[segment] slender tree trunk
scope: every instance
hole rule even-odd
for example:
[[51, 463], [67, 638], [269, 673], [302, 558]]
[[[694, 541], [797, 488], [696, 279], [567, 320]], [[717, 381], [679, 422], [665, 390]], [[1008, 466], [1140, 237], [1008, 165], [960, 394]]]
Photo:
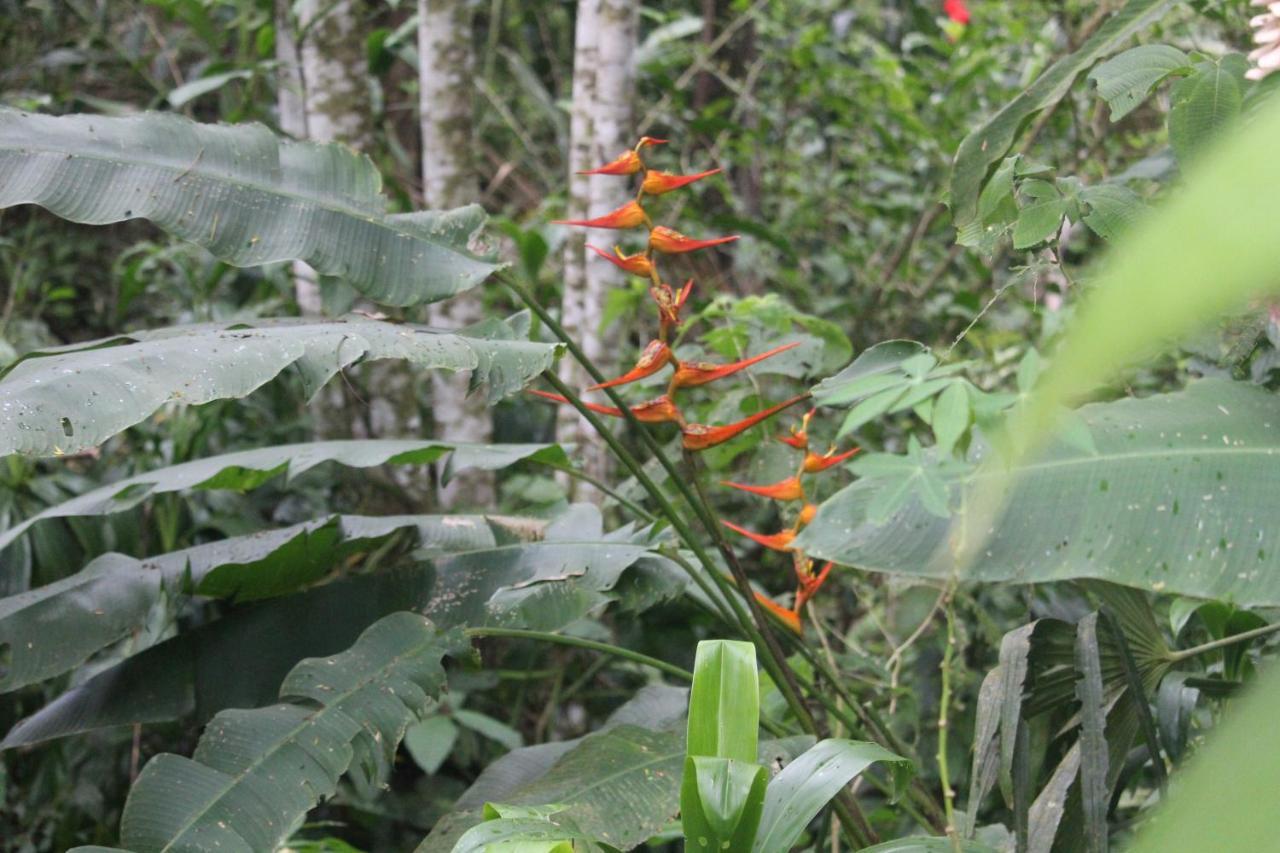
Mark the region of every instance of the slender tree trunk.
[[[364, 42], [358, 27], [359, 0], [304, 0], [297, 4], [297, 22], [291, 21], [289, 0], [275, 0], [276, 52], [281, 67], [277, 97], [281, 129], [296, 138], [324, 142], [343, 142], [358, 150], [368, 149], [372, 136]], [[295, 298], [303, 316], [319, 316], [323, 309], [320, 286], [313, 268], [301, 261], [293, 265]]]
[[[475, 68], [471, 11], [467, 0], [418, 0], [420, 107], [424, 201], [429, 209], [451, 209], [477, 200], [478, 192], [473, 161], [473, 76]], [[438, 439], [486, 443], [492, 438], [492, 416], [483, 398], [467, 395], [469, 376], [439, 371], [432, 373], [432, 407]], [[467, 472], [437, 491], [441, 507], [492, 505], [495, 496], [493, 475], [483, 472]], [[475, 292], [429, 307], [429, 323], [446, 328], [461, 328], [483, 318], [483, 300]]]
[[280, 130], [294, 139], [304, 139], [308, 138], [304, 97], [305, 88], [302, 73], [301, 61], [290, 13], [291, 0], [275, 0], [274, 7], [275, 31], [275, 50], [277, 62], [277, 103]]
[[[637, 38], [639, 4], [633, 0], [600, 0], [596, 47], [598, 55], [592, 123], [592, 154], [597, 164], [609, 161], [635, 142], [632, 109], [635, 85], [633, 64]], [[625, 275], [610, 263], [591, 253], [586, 256], [586, 285], [584, 297], [584, 352], [607, 372], [617, 364], [617, 345], [607, 341], [606, 331], [602, 326], [604, 308], [611, 290], [625, 285]], [[612, 176], [591, 176], [589, 182], [591, 215], [598, 215], [623, 205], [635, 192], [631, 182]], [[602, 479], [607, 479], [609, 458], [601, 446], [597, 456], [587, 460], [590, 473]]]
[[[604, 176], [584, 177], [575, 173], [608, 161], [632, 144], [631, 106], [634, 84], [632, 68], [638, 22], [638, 5], [628, 0], [578, 0], [570, 137], [570, 187], [569, 218], [581, 218], [600, 214], [624, 204], [632, 189], [626, 181]], [[612, 265], [585, 251], [586, 236], [572, 231], [564, 246], [564, 289], [562, 301], [562, 322], [592, 359], [603, 366], [611, 366], [613, 348], [606, 346], [601, 323], [608, 292], [624, 280]], [[585, 470], [597, 477], [607, 477], [607, 455], [602, 444], [583, 420], [567, 409], [561, 412], [558, 429], [561, 440], [574, 442]], [[568, 358], [561, 365], [561, 378], [577, 388], [586, 384], [586, 374]]]
[[[360, 17], [365, 8], [362, 0], [275, 0], [276, 50], [280, 65], [277, 97], [281, 129], [295, 138], [323, 142], [342, 142], [357, 150], [367, 150], [372, 142], [372, 117], [369, 107], [369, 85]], [[344, 421], [346, 398], [341, 385], [324, 388], [309, 407], [317, 439], [350, 436], [369, 432], [359, 416]], [[292, 265], [295, 296], [301, 315], [315, 318], [323, 314], [321, 287], [315, 270], [300, 260]], [[394, 407], [384, 396], [366, 401], [370, 408], [370, 420], [396, 420], [385, 411]], [[298, 14], [293, 21], [291, 9]]]
[[303, 76], [305, 87], [305, 104], [309, 139], [320, 142], [342, 142], [358, 150], [367, 150], [372, 142], [372, 119], [369, 107], [369, 90], [364, 36], [360, 31], [359, 13], [364, 9], [360, 0], [303, 0], [298, 4]]

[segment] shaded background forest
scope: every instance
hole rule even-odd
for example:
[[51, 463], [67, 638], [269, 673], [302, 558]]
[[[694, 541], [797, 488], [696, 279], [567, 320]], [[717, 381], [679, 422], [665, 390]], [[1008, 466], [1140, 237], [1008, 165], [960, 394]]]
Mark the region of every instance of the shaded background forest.
[[[1007, 233], [957, 235], [945, 198], [953, 157], [963, 137], [1094, 32], [1119, 2], [971, 2], [966, 26], [932, 0], [735, 0], [599, 2], [595, 66], [574, 55], [582, 4], [565, 0], [348, 0], [0, 1], [0, 104], [47, 113], [173, 111], [204, 122], [260, 122], [291, 137], [344, 141], [373, 158], [397, 210], [480, 204], [491, 214], [486, 240], [552, 307], [576, 297], [576, 328], [586, 349], [620, 369], [645, 342], [647, 290], [583, 249], [583, 239], [550, 220], [607, 210], [609, 197], [570, 174], [650, 135], [670, 140], [653, 154], [673, 172], [724, 169], [662, 207], [689, 234], [743, 234], [733, 251], [685, 256], [677, 262], [698, 282], [696, 318], [705, 348], [728, 359], [781, 329], [812, 343], [794, 378], [822, 378], [877, 341], [907, 337], [965, 362], [980, 389], [1019, 388], [1072, 313], [1075, 287], [1121, 223], [1065, 223], [1052, 238], [1018, 250]], [[520, 309], [499, 287], [439, 308], [381, 309], [293, 264], [241, 270], [137, 220], [105, 229], [70, 224], [32, 206], [0, 211], [0, 365], [23, 353], [144, 327], [352, 311], [455, 327]], [[617, 477], [577, 420], [518, 396], [491, 409], [463, 400], [467, 382], [391, 366], [360, 364], [308, 403], [297, 386], [276, 382], [241, 400], [166, 410], [108, 445], [52, 463], [10, 456], [0, 461], [0, 527], [8, 527], [95, 484], [232, 450], [320, 438], [433, 436], [497, 442], [575, 440], [595, 477]], [[598, 491], [533, 464], [441, 484], [439, 466], [334, 471], [244, 493], [167, 494], [107, 518], [65, 519], [38, 526], [4, 553], [31, 587], [56, 581], [108, 550], [143, 556], [336, 512], [388, 514], [456, 509], [555, 516], [575, 500], [601, 501]], [[405, 849], [421, 837], [490, 760], [516, 745], [582, 736], [636, 689], [638, 678], [572, 652], [496, 645], [486, 649], [487, 670], [460, 674], [451, 701], [460, 710], [445, 755], [404, 754], [385, 796], [348, 787], [324, 811], [338, 837], [360, 849]], [[192, 749], [195, 725], [113, 728], [5, 755], [0, 785], [0, 849], [42, 851], [113, 839], [129, 781], [152, 753]], [[925, 628], [937, 610], [936, 589], [864, 574], [833, 593], [823, 617], [844, 637], [841, 663], [899, 715], [902, 734], [930, 755], [945, 635]], [[1115, 122], [1093, 85], [1077, 85], [1033, 122], [1018, 141], [1030, 176], [1046, 163], [1075, 187], [1123, 184], [1123, 220], [1177, 176], [1164, 91]], [[988, 587], [966, 599], [966, 655], [957, 730], [971, 731], [977, 690], [1005, 632], [1033, 613], [1077, 613], [1088, 608], [1077, 590]], [[1269, 382], [1270, 355], [1245, 365], [1242, 354], [1272, 353], [1262, 309], [1128, 377], [1124, 394], [1169, 389], [1184, 375], [1248, 375]], [[1200, 0], [1166, 15], [1142, 37], [1218, 57], [1248, 44], [1248, 10], [1242, 3]], [[678, 602], [608, 625], [618, 643], [687, 664], [709, 621], [693, 605]], [[858, 439], [881, 450], [905, 450], [915, 428], [906, 414], [868, 424]], [[42, 706], [58, 691], [40, 684], [0, 698], [0, 731]], [[173, 613], [158, 612], [155, 621], [87, 674], [169, 634]], [[426, 14], [455, 36], [423, 64], [419, 25]], [[758, 448], [750, 444], [710, 459], [720, 472]], [[714, 398], [702, 405], [706, 423], [741, 402]], [[741, 500], [736, 516], [768, 525], [767, 511]], [[584, 66], [613, 97], [583, 96]], [[1247, 657], [1226, 660], [1227, 676], [1243, 680], [1252, 666]], [[748, 463], [757, 472], [776, 462], [771, 445]], [[1237, 631], [1257, 627], [1254, 615], [1229, 612]], [[294, 849], [349, 849], [332, 840], [301, 842]], [[222, 613], [218, 606], [182, 619], [197, 625]], [[955, 767], [968, 768], [968, 740], [957, 746]], [[610, 250], [610, 234], [587, 242]]]

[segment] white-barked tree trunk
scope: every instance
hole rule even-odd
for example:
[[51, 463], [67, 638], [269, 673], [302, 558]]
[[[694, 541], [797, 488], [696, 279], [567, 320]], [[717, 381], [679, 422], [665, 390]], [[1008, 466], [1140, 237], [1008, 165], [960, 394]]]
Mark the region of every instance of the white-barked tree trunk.
[[[624, 0], [578, 0], [570, 130], [568, 218], [577, 219], [599, 215], [622, 205], [634, 189], [627, 180], [611, 176], [580, 176], [577, 172], [606, 163], [633, 144], [631, 105], [634, 88], [633, 65], [638, 23], [638, 4]], [[620, 271], [584, 248], [588, 237], [579, 229], [572, 229], [564, 241], [564, 281], [561, 323], [600, 369], [608, 371], [616, 365], [615, 348], [607, 346], [602, 321], [609, 290], [625, 283]], [[600, 478], [608, 477], [608, 457], [603, 443], [583, 419], [567, 406], [561, 408], [557, 431], [560, 441], [574, 443], [579, 449], [577, 456], [588, 473]], [[560, 378], [578, 390], [591, 383], [578, 363], [567, 357], [561, 362]], [[604, 231], [600, 238], [606, 242], [618, 236]]]
[[[478, 191], [473, 162], [473, 92], [474, 57], [471, 8], [467, 0], [418, 0], [419, 27], [418, 38], [423, 185], [425, 206], [431, 209], [449, 209], [477, 201]], [[482, 396], [468, 396], [468, 375], [438, 371], [432, 373], [432, 409], [438, 439], [481, 443], [492, 438], [492, 415]], [[494, 503], [494, 478], [489, 472], [467, 472], [438, 489], [438, 500], [443, 509], [461, 506], [488, 507]], [[483, 301], [478, 293], [472, 292], [429, 307], [429, 323], [453, 330], [483, 319]]]

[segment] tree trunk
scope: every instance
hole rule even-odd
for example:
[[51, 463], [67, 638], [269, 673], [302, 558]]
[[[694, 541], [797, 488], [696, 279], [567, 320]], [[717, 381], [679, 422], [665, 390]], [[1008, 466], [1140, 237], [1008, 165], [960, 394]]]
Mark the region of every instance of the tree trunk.
[[[607, 162], [635, 143], [632, 105], [634, 94], [634, 54], [637, 40], [639, 3], [629, 0], [600, 0], [597, 27], [597, 63], [592, 121], [592, 154], [596, 164]], [[617, 365], [617, 344], [606, 342], [605, 331], [601, 326], [604, 309], [610, 291], [625, 285], [625, 275], [610, 263], [592, 253], [586, 257], [586, 286], [584, 296], [584, 352], [608, 374]], [[632, 182], [613, 176], [598, 175], [589, 179], [591, 215], [599, 215], [625, 204], [633, 194]], [[598, 453], [588, 460], [589, 472], [600, 479], [607, 479], [610, 458], [598, 442]]]
[[[631, 102], [634, 86], [632, 67], [638, 24], [638, 5], [628, 0], [579, 0], [576, 27], [572, 107], [570, 129], [570, 187], [569, 218], [582, 218], [604, 213], [625, 203], [632, 189], [626, 180], [605, 176], [584, 177], [575, 173], [611, 160], [632, 144]], [[624, 282], [614, 266], [585, 251], [586, 236], [574, 230], [566, 241], [564, 253], [564, 289], [562, 301], [562, 323], [591, 359], [605, 369], [612, 367], [611, 347], [605, 347], [601, 322], [608, 291]], [[608, 458], [603, 445], [587, 423], [566, 407], [561, 412], [558, 425], [560, 440], [576, 443], [583, 466], [591, 475], [606, 478]], [[577, 389], [589, 384], [585, 372], [568, 358], [561, 365], [561, 378]]]
[[279, 129], [287, 135], [299, 140], [308, 138], [304, 98], [305, 87], [302, 74], [301, 61], [290, 13], [290, 0], [274, 0], [275, 50], [277, 62], [277, 101]]
[[[302, 91], [302, 120], [300, 128], [291, 116], [294, 129], [286, 125], [286, 101], [290, 110], [296, 109], [289, 86], [280, 85], [281, 128], [292, 134], [301, 129], [300, 137], [319, 142], [342, 142], [358, 150], [366, 150], [373, 141], [364, 42], [356, 15], [361, 7], [359, 0], [304, 0], [297, 4], [300, 50], [294, 47], [293, 31], [288, 22], [289, 0], [277, 0], [277, 57], [287, 52], [296, 55], [300, 61], [292, 75], [282, 66], [282, 84], [300, 82]], [[296, 301], [303, 316], [319, 316], [323, 309], [320, 286], [315, 272], [306, 263], [298, 262], [293, 265]]]
[[358, 150], [367, 150], [372, 142], [372, 119], [369, 108], [370, 99], [364, 38], [360, 30], [359, 13], [363, 11], [363, 3], [358, 0], [302, 0], [298, 5], [302, 68], [304, 82], [308, 137], [316, 142], [342, 142]]
[[[418, 0], [420, 108], [424, 202], [431, 209], [449, 209], [477, 201], [478, 192], [472, 156], [473, 95], [472, 78], [475, 66], [470, 6], [466, 0]], [[469, 376], [439, 371], [432, 373], [432, 408], [438, 439], [484, 443], [492, 438], [492, 417], [483, 397], [467, 396]], [[444, 508], [463, 506], [488, 507], [494, 503], [494, 478], [488, 472], [467, 472], [438, 490], [438, 503]], [[483, 303], [479, 294], [472, 292], [429, 307], [429, 323], [444, 328], [460, 328], [483, 319]]]

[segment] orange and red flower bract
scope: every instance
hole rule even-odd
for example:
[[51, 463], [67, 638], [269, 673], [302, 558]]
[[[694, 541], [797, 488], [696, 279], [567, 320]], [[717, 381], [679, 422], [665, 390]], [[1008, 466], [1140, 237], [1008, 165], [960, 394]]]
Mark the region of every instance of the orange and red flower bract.
[[623, 255], [619, 248], [615, 247], [612, 254], [589, 244], [585, 246], [598, 255], [626, 272], [643, 277], [649, 277], [653, 271], [653, 264], [649, 257], [643, 254]]
[[618, 386], [639, 380], [655, 373], [674, 359], [672, 352], [666, 341], [654, 340], [647, 345], [633, 369], [614, 379], [605, 382], [590, 386], [588, 391]]
[[796, 594], [796, 608], [797, 612], [809, 600], [813, 597], [828, 577], [833, 567], [833, 563], [827, 562], [819, 574], [812, 574], [812, 562], [808, 561], [808, 574], [801, 577]]
[[687, 175], [678, 175], [651, 169], [647, 171], [641, 186], [642, 192], [648, 195], [657, 196], [680, 188], [707, 177], [720, 173], [721, 169], [717, 168], [698, 173]]
[[798, 635], [802, 634], [802, 628], [798, 607], [794, 610], [790, 610], [781, 606], [765, 595], [755, 591], [754, 596], [760, 605], [768, 612], [784, 624], [789, 630]]
[[693, 279], [689, 279], [678, 294], [666, 283], [650, 287], [650, 294], [658, 308], [660, 325], [660, 338], [665, 341], [669, 339], [670, 335], [680, 324], [680, 311], [688, 299], [693, 287]]
[[795, 426], [791, 426], [791, 434], [788, 436], [778, 436], [778, 440], [796, 449], [803, 450], [808, 450], [808, 436], [807, 432], [809, 424], [816, 412], [816, 409], [810, 409], [803, 417], [799, 429]]
[[679, 362], [673, 380], [674, 387], [693, 387], [703, 385], [737, 372], [766, 359], [800, 345], [800, 342], [793, 342], [775, 348], [766, 352], [732, 363], [720, 365], [703, 362]]
[[811, 452], [807, 453], [803, 463], [804, 470], [807, 474], [820, 472], [843, 462], [860, 452], [860, 448], [854, 448], [841, 454], [836, 454], [833, 450], [829, 450], [827, 454], [821, 455]]
[[594, 169], [576, 172], [580, 175], [597, 175], [630, 176], [639, 172], [645, 167], [639, 153], [640, 149], [650, 145], [665, 144], [666, 140], [652, 138], [647, 136], [642, 138], [634, 148], [624, 152], [609, 163]]
[[[646, 424], [674, 423], [680, 428], [682, 447], [687, 451], [702, 451], [728, 442], [771, 417], [809, 397], [806, 393], [766, 408], [736, 422], [720, 425], [688, 423], [675, 401], [679, 389], [700, 386], [734, 374], [799, 345], [795, 341], [728, 364], [679, 360], [671, 348], [681, 325], [681, 311], [692, 291], [692, 278], [679, 289], [663, 282], [658, 268], [659, 256], [686, 253], [737, 241], [738, 235], [697, 239], [666, 226], [653, 223], [641, 203], [646, 197], [663, 195], [719, 173], [719, 168], [683, 175], [648, 168], [640, 151], [666, 141], [643, 136], [633, 148], [600, 167], [578, 173], [588, 175], [641, 176], [639, 190], [633, 200], [613, 211], [591, 219], [563, 220], [555, 224], [622, 230], [644, 226], [648, 231], [646, 249], [629, 255], [616, 245], [611, 252], [588, 244], [589, 249], [626, 273], [650, 279], [649, 292], [658, 311], [659, 330], [656, 339], [649, 341], [633, 367], [618, 377], [590, 386], [587, 391], [611, 388], [651, 377], [670, 364], [674, 369], [665, 395], [623, 409], [594, 403], [578, 403], [590, 411], [613, 417], [631, 416]], [[816, 517], [817, 508], [806, 496], [804, 477], [834, 467], [858, 451], [812, 453], [807, 429], [815, 410], [810, 410], [782, 441], [802, 454], [795, 474], [775, 483], [756, 485], [725, 481], [723, 485], [778, 501], [800, 501], [800, 507], [792, 525], [774, 534], [758, 533], [724, 519], [723, 525], [763, 547], [791, 554], [797, 584], [792, 607], [783, 607], [761, 592], [744, 589], [768, 613], [797, 635], [802, 635], [801, 611], [831, 574], [831, 562], [815, 575], [812, 560], [794, 545], [799, 532]], [[945, 0], [945, 10], [956, 20], [969, 15], [961, 0]], [[533, 394], [558, 403], [569, 402], [563, 395], [534, 389]]]
[[643, 162], [637, 151], [629, 149], [610, 162], [602, 166], [589, 170], [577, 171], [578, 175], [602, 175], [627, 176], [637, 174], [643, 167]]
[[777, 436], [778, 440], [796, 449], [804, 450], [807, 449], [807, 437], [802, 433], [789, 435]]
[[721, 426], [712, 426], [700, 424], [688, 424], [683, 427], [682, 443], [684, 448], [690, 450], [701, 450], [716, 446], [730, 440], [750, 428], [783, 410], [808, 397], [808, 394], [802, 394], [768, 408], [735, 423]]
[[650, 230], [649, 244], [650, 248], [664, 254], [681, 254], [735, 241], [739, 239], [738, 235], [707, 239], [697, 239], [691, 238], [665, 226], [657, 226]]
[[[630, 411], [635, 418], [644, 423], [683, 423], [683, 416], [668, 396], [663, 396], [630, 407]], [[596, 413], [614, 417], [623, 417], [623, 411], [615, 407], [583, 402], [586, 408]], [[534, 395], [559, 403], [567, 403], [568, 399], [561, 395], [535, 389], [529, 389]]]
[[789, 553], [792, 549], [791, 544], [797, 535], [794, 530], [786, 529], [774, 534], [761, 534], [747, 529], [722, 518], [722, 524], [735, 532], [748, 538], [766, 548]]
[[648, 216], [638, 202], [633, 200], [628, 202], [621, 207], [609, 213], [593, 219], [583, 220], [555, 220], [553, 224], [609, 229], [623, 230], [637, 227], [648, 222]]
[[745, 484], [729, 481], [722, 481], [722, 485], [776, 500], [783, 501], [793, 501], [802, 499], [805, 495], [799, 476], [792, 476], [776, 483], [765, 485], [755, 485]]

